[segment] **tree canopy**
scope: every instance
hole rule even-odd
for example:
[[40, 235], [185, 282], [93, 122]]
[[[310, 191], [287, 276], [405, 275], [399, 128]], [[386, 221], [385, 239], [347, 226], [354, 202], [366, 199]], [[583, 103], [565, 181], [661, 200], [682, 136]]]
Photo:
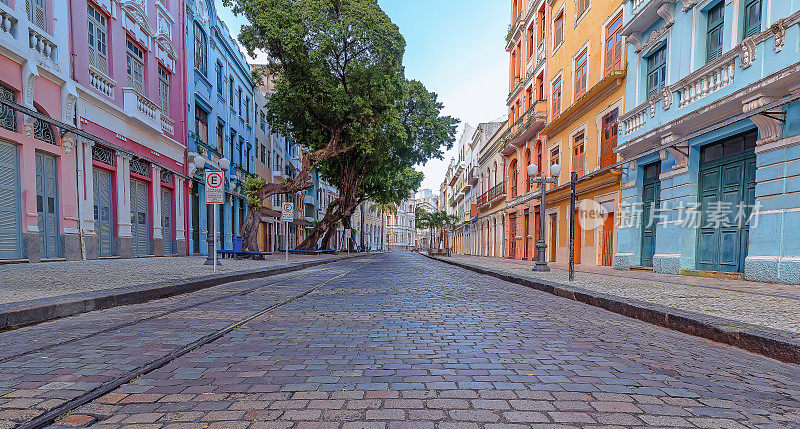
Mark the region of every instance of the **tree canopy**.
[[[374, 0], [227, 0], [236, 13], [244, 14], [250, 22], [243, 27], [239, 39], [250, 53], [265, 52], [269, 59], [269, 72], [274, 78], [274, 92], [268, 95], [267, 115], [270, 125], [283, 133], [292, 135], [304, 148], [303, 171], [292, 180], [282, 184], [267, 184], [252, 193], [262, 200], [271, 194], [296, 192], [311, 185], [311, 169], [316, 169], [321, 177], [339, 190], [340, 196], [313, 230], [304, 245], [310, 247], [339, 221], [349, 222], [349, 217], [360, 202], [368, 199], [382, 203], [398, 203], [409, 196], [421, 183], [422, 174], [412, 168], [432, 158], [442, 158], [443, 150], [451, 148], [458, 120], [441, 114], [443, 104], [422, 83], [405, 77], [402, 61], [406, 43], [397, 27]], [[251, 219], [249, 215], [244, 233], [249, 248], [253, 244]]]

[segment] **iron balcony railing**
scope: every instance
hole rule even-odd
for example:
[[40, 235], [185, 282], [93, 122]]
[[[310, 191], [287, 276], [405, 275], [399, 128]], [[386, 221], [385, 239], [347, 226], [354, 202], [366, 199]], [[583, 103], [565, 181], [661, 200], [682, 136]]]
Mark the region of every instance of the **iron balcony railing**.
[[506, 192], [506, 186], [505, 182], [501, 182], [480, 196], [478, 198], [477, 204], [479, 207], [493, 202], [501, 197], [505, 196]]

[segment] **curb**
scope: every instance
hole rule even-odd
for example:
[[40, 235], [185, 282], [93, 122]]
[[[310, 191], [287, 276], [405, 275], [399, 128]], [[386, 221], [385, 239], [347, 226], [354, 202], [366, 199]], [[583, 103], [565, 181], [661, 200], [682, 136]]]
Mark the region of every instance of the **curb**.
[[503, 272], [423, 254], [430, 259], [527, 287], [597, 307], [645, 322], [691, 335], [726, 344], [787, 363], [800, 364], [800, 335], [709, 315], [677, 309], [634, 299], [630, 299], [543, 280], [535, 280], [516, 276]]
[[79, 293], [4, 304], [0, 304], [0, 331], [14, 327], [33, 324], [97, 310], [101, 310], [119, 306], [143, 303], [149, 301], [189, 293], [232, 282], [262, 278], [288, 273], [330, 263], [343, 261], [372, 254], [367, 253], [339, 258], [305, 262], [294, 265], [285, 265], [265, 270], [258, 269], [206, 276], [183, 280], [176, 280]]

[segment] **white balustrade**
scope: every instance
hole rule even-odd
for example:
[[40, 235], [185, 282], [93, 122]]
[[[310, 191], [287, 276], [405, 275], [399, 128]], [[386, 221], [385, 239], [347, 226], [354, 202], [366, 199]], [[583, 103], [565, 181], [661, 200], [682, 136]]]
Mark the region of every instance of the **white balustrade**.
[[677, 86], [677, 91], [680, 95], [679, 108], [682, 108], [722, 89], [733, 83], [735, 75], [735, 60], [736, 56], [732, 56], [716, 63], [711, 63], [713, 66], [707, 69], [701, 69], [694, 73], [684, 80], [684, 84]]
[[123, 88], [123, 105], [124, 109], [128, 115], [155, 130], [162, 132], [163, 128], [161, 108], [143, 95], [131, 88]]
[[32, 25], [29, 29], [29, 47], [45, 57], [55, 62], [57, 59], [57, 54], [58, 44], [43, 32], [37, 31]]
[[630, 134], [639, 130], [645, 127], [648, 109], [646, 104], [642, 107], [638, 108], [631, 112], [625, 115], [625, 116], [622, 120], [624, 124], [625, 128], [625, 134]]
[[112, 99], [114, 98], [114, 90], [116, 83], [109, 77], [105, 74], [98, 70], [92, 66], [89, 66], [89, 78], [90, 86], [96, 89], [103, 94]]
[[174, 135], [174, 125], [175, 121], [173, 120], [168, 116], [162, 113], [161, 116], [161, 121], [162, 131], [166, 133], [167, 134]]
[[634, 12], [638, 10], [641, 6], [649, 0], [632, 0], [633, 6], [633, 10]]
[[0, 33], [11, 36], [11, 37], [15, 37], [16, 29], [18, 20], [13, 15], [6, 11], [0, 8]]

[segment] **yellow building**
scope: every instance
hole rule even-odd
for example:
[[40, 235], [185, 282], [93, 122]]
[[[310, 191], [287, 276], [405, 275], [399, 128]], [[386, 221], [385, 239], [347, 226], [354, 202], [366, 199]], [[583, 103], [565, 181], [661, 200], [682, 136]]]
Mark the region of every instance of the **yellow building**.
[[[575, 262], [587, 265], [611, 265], [616, 245], [614, 224], [619, 205], [620, 171], [611, 167], [618, 162], [614, 151], [617, 141], [617, 117], [624, 112], [625, 80], [625, 47], [620, 32], [623, 20], [623, 0], [550, 0], [549, 5], [550, 37], [548, 41], [549, 109], [549, 120], [542, 132], [547, 142], [543, 159], [547, 159], [545, 167], [558, 163], [562, 167], [558, 183], [546, 192], [545, 239], [548, 246], [548, 261], [566, 263], [569, 257], [570, 181], [571, 172], [577, 172], [579, 179], [577, 184], [578, 212], [575, 236]], [[588, 208], [600, 208], [604, 216], [598, 220], [587, 218], [593, 214]]]

